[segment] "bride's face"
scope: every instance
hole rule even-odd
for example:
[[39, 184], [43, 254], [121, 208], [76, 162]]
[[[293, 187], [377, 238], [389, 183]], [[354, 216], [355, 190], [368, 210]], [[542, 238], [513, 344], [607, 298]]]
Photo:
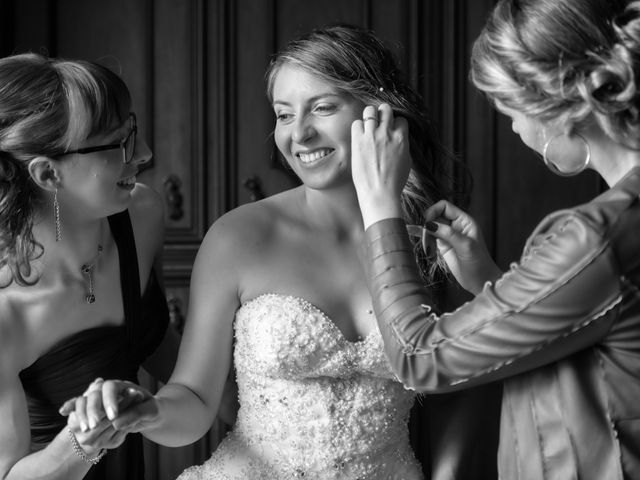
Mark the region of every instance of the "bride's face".
[[273, 108], [277, 119], [274, 134], [276, 145], [291, 167], [304, 184], [312, 188], [323, 188], [352, 182], [350, 169], [351, 147], [351, 124], [362, 115], [364, 104], [318, 77], [301, 68], [284, 64], [277, 73], [273, 86]]

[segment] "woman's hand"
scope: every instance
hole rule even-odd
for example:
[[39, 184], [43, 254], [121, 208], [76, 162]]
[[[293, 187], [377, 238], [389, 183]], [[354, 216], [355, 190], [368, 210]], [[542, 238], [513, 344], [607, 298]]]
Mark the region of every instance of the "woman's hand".
[[126, 432], [117, 431], [106, 417], [101, 420], [91, 428], [82, 425], [74, 410], [68, 415], [67, 427], [76, 440], [77, 444], [82, 450], [88, 458], [95, 458], [104, 449], [113, 449], [119, 447], [124, 441], [126, 437]]
[[429, 208], [425, 214], [427, 232], [437, 239], [437, 245], [440, 253], [446, 262], [453, 275], [463, 288], [475, 295], [480, 292], [487, 281], [494, 281], [503, 274], [490, 256], [480, 230], [475, 220], [465, 212], [446, 200], [441, 200]]
[[126, 433], [115, 430], [102, 408], [101, 395], [101, 389], [103, 381], [100, 377], [93, 381], [83, 395], [66, 402], [60, 410], [61, 414], [68, 415], [67, 427], [80, 447], [88, 458], [93, 458], [98, 455], [101, 450], [120, 447], [126, 437]]
[[73, 415], [80, 431], [85, 432], [98, 428], [105, 421], [116, 431], [123, 434], [141, 431], [158, 421], [158, 408], [154, 397], [147, 390], [140, 386], [128, 381], [96, 379], [81, 396], [67, 401], [59, 410], [62, 415]]
[[352, 156], [351, 165], [353, 178], [366, 230], [371, 224], [384, 219], [402, 217], [400, 195], [409, 175], [411, 164], [409, 149], [409, 137], [407, 121], [403, 118], [394, 118], [391, 108], [388, 104], [382, 104], [378, 109], [368, 105], [363, 112], [363, 120], [353, 121], [351, 132], [352, 136]]

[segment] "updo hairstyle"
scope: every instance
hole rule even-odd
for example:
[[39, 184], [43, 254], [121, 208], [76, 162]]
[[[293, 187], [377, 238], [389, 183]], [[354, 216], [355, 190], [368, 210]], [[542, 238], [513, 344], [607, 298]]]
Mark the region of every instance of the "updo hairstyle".
[[540, 120], [564, 125], [567, 131], [595, 121], [605, 133], [615, 141], [633, 149], [640, 149], [640, 131], [638, 79], [640, 72], [640, 1], [616, 0], [501, 0], [496, 6], [473, 47], [471, 62], [471, 78], [474, 84], [493, 101]]

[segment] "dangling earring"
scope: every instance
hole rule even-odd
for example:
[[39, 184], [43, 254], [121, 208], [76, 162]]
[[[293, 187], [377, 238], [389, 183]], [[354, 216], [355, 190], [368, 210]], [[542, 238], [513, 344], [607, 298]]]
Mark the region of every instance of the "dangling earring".
[[60, 217], [59, 204], [57, 195], [58, 191], [56, 187], [54, 194], [53, 206], [54, 208], [55, 238], [56, 242], [61, 241], [61, 224]]
[[556, 164], [551, 161], [548, 157], [548, 150], [552, 141], [562, 136], [566, 135], [566, 133], [561, 133], [553, 136], [545, 143], [543, 151], [543, 160], [545, 164], [554, 174], [565, 177], [574, 176], [582, 172], [589, 166], [591, 153], [589, 143], [582, 135], [575, 133], [572, 135], [578, 138], [584, 143], [586, 150], [586, 156], [584, 161], [577, 169], [570, 171], [564, 171], [559, 169]]

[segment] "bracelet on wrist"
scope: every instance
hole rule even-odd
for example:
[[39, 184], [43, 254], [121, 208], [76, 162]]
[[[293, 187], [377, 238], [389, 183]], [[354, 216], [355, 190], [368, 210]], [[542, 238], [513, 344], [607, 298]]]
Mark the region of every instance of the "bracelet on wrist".
[[106, 455], [107, 451], [106, 449], [101, 449], [96, 456], [92, 457], [87, 456], [85, 452], [80, 445], [77, 440], [73, 432], [67, 427], [68, 435], [74, 451], [78, 457], [79, 457], [85, 462], [90, 464], [95, 465]]

